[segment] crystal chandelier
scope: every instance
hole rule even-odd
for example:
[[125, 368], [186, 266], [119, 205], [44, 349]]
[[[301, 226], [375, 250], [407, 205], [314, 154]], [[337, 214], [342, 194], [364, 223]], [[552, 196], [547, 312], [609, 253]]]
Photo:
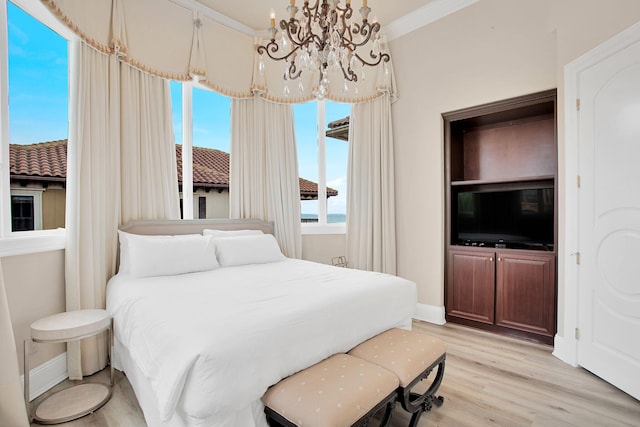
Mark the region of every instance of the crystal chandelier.
[[[265, 53], [273, 60], [285, 62], [284, 78], [285, 82], [284, 91], [285, 96], [289, 95], [288, 81], [299, 79], [304, 72], [319, 71], [319, 86], [313, 93], [319, 99], [324, 99], [329, 90], [329, 71], [341, 72], [343, 79], [343, 92], [348, 91], [348, 82], [358, 82], [358, 70], [361, 78], [365, 78], [364, 66], [376, 66], [383, 62], [388, 62], [390, 58], [388, 54], [381, 51], [380, 26], [379, 22], [369, 22], [368, 17], [371, 11], [365, 0], [359, 10], [362, 18], [362, 22], [352, 22], [353, 11], [350, 0], [342, 7], [339, 0], [315, 0], [312, 6], [308, 0], [303, 3], [299, 16], [299, 9], [295, 4], [295, 0], [291, 0], [287, 10], [290, 18], [279, 21], [280, 32], [275, 28], [275, 12], [271, 11], [269, 32], [270, 40], [267, 44], [258, 46], [257, 51], [260, 55], [259, 72], [264, 73], [264, 64], [263, 57]], [[301, 78], [298, 83], [299, 92], [305, 91]], [[370, 41], [372, 41], [369, 52], [362, 52]]]

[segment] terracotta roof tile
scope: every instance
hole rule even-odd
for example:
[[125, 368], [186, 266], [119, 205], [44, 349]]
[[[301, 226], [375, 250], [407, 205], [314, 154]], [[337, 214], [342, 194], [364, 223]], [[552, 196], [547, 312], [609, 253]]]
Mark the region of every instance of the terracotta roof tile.
[[66, 178], [67, 166], [66, 156], [67, 140], [59, 140], [28, 145], [22, 145], [10, 144], [10, 176], [31, 176], [57, 178], [62, 179]]
[[[300, 191], [301, 195], [312, 195], [317, 196], [318, 189], [317, 187], [317, 183], [307, 180], [303, 178], [299, 178], [300, 187]], [[335, 196], [338, 194], [338, 191], [327, 186], [326, 192], [328, 197]]]
[[[66, 179], [67, 166], [66, 157], [67, 140], [59, 140], [28, 145], [10, 144], [10, 174], [12, 178], [27, 177], [50, 178], [60, 180]], [[201, 186], [219, 188], [229, 188], [229, 153], [214, 149], [199, 147], [193, 147], [193, 159], [194, 163], [193, 180], [195, 186]], [[301, 195], [310, 196], [317, 196], [317, 184], [299, 177]], [[176, 145], [178, 181], [182, 183], [182, 172], [181, 145]], [[327, 196], [336, 196], [338, 191], [327, 187]]]
[[328, 128], [331, 129], [343, 126], [345, 126], [349, 125], [350, 121], [350, 116], [346, 116], [346, 117], [336, 120], [332, 121], [333, 122], [328, 123]]
[[[219, 150], [200, 147], [193, 147], [193, 162], [194, 166], [193, 175], [193, 179], [194, 185], [200, 184], [206, 186], [228, 188], [229, 184], [229, 154]], [[178, 180], [182, 183], [182, 164], [181, 145], [176, 145], [176, 155], [178, 167]]]

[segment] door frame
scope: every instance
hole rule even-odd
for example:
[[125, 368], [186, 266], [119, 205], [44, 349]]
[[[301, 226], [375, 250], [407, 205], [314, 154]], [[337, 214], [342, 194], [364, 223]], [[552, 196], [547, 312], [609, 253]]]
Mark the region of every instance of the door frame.
[[565, 191], [564, 221], [563, 219], [564, 231], [560, 236], [564, 238], [564, 250], [558, 252], [560, 264], [565, 266], [562, 270], [564, 276], [562, 298], [558, 298], [563, 307], [562, 314], [562, 330], [559, 329], [554, 339], [554, 356], [574, 366], [578, 366], [578, 342], [576, 336], [579, 325], [578, 321], [579, 305], [579, 290], [577, 256], [580, 250], [578, 236], [578, 174], [578, 111], [576, 102], [579, 98], [579, 86], [581, 73], [605, 59], [635, 43], [640, 42], [640, 21], [595, 48], [564, 66], [564, 112], [565, 116], [564, 167], [565, 171], [563, 175], [564, 185], [559, 187]]

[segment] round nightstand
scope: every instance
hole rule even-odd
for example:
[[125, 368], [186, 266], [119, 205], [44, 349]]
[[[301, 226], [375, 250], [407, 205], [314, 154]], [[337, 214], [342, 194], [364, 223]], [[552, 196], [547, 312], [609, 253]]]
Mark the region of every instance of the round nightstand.
[[112, 320], [106, 310], [93, 309], [91, 310], [80, 310], [60, 313], [37, 320], [31, 326], [31, 340], [25, 340], [24, 358], [25, 384], [24, 390], [27, 408], [30, 409], [29, 388], [29, 357], [31, 342], [46, 343], [54, 343], [76, 341], [96, 335], [104, 331], [108, 331], [109, 337], [110, 381], [110, 386], [100, 383], [84, 383], [64, 389], [50, 396], [39, 404], [35, 410], [32, 417], [36, 422], [43, 424], [57, 424], [80, 418], [93, 412], [105, 404], [111, 398], [111, 386], [113, 386], [113, 367], [111, 360], [113, 343]]

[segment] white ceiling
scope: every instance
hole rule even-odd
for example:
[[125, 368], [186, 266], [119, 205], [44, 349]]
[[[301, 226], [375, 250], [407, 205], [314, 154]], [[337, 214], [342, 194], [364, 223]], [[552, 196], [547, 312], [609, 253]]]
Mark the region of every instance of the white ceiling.
[[[289, 0], [195, 0], [199, 3], [251, 28], [257, 32], [266, 30], [269, 25], [269, 14], [273, 7], [278, 20], [283, 18], [286, 13], [286, 8], [289, 4]], [[368, 5], [372, 10], [372, 16], [377, 18], [383, 27], [400, 18], [430, 3], [435, 0], [369, 0]], [[362, 6], [362, 0], [352, 0], [352, 6], [356, 11]], [[296, 4], [301, 7], [303, 0], [296, 0]]]

